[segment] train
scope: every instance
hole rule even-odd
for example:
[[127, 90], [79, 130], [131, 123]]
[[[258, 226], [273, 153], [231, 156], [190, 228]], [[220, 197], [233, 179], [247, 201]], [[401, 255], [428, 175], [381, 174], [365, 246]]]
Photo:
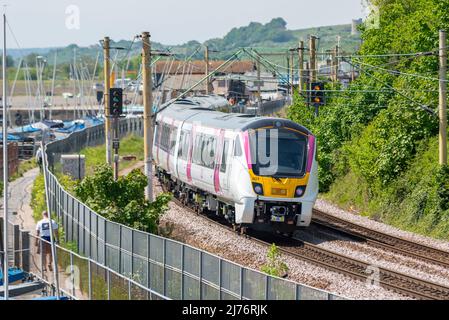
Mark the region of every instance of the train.
[[244, 232], [249, 229], [270, 230], [291, 235], [299, 228], [309, 226], [312, 218], [312, 210], [318, 194], [318, 166], [316, 158], [317, 145], [315, 136], [306, 128], [290, 120], [270, 117], [257, 117], [251, 115], [220, 112], [204, 103], [200, 103], [198, 98], [184, 98], [166, 105], [156, 115], [153, 142], [153, 157], [156, 169], [155, 173], [168, 191], [172, 192], [181, 202], [193, 208], [199, 213], [215, 214], [228, 221], [238, 230]]

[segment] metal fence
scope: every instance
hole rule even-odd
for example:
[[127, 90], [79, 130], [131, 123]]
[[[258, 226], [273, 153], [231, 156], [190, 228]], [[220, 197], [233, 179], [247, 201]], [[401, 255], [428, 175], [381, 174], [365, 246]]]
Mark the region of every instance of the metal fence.
[[[92, 259], [82, 256], [55, 244], [58, 269], [59, 291], [61, 295], [77, 300], [167, 300], [167, 298], [142, 285], [130, 278], [100, 264]], [[54, 278], [54, 272], [47, 268], [51, 260], [45, 261], [43, 255], [45, 248], [50, 246], [49, 242], [37, 238], [28, 232], [19, 229], [19, 225], [9, 222], [9, 239], [12, 244], [8, 251], [11, 255], [10, 267], [17, 267], [30, 274], [32, 278], [45, 284], [47, 288], [46, 293], [50, 295], [55, 295]], [[0, 218], [0, 226], [4, 219]], [[0, 257], [4, 254], [0, 250]]]
[[[75, 243], [79, 253], [100, 264], [105, 268], [120, 274], [134, 281], [139, 285], [171, 299], [179, 300], [228, 300], [239, 299], [262, 300], [320, 300], [341, 299], [339, 297], [327, 292], [261, 273], [176, 241], [136, 230], [107, 220], [99, 215], [65, 191], [51, 171], [45, 168], [51, 212], [55, 214], [64, 228], [66, 241]], [[55, 165], [55, 160], [64, 152], [72, 152], [81, 146], [91, 145], [104, 139], [103, 125], [76, 133], [64, 140], [52, 142], [46, 147], [50, 165]], [[123, 127], [123, 134], [130, 131], [131, 125]]]

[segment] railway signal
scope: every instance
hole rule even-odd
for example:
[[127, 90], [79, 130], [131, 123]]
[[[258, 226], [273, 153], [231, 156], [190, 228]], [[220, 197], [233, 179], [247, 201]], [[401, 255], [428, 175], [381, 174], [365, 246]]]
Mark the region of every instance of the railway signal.
[[118, 117], [123, 114], [123, 90], [120, 88], [111, 88], [110, 91], [110, 115], [114, 117]]
[[324, 90], [324, 83], [320, 82], [314, 82], [316, 83], [311, 83], [311, 103], [315, 106], [319, 106], [324, 105], [325, 101]]

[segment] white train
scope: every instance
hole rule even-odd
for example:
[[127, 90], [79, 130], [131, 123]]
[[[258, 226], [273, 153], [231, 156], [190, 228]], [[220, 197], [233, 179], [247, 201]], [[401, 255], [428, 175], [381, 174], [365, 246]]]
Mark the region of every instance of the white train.
[[316, 159], [316, 140], [313, 134], [303, 127], [289, 120], [217, 112], [198, 103], [196, 99], [184, 99], [170, 105], [157, 114], [153, 150], [153, 154], [157, 173], [162, 182], [179, 198], [185, 203], [193, 206], [200, 212], [208, 211], [224, 217], [235, 226], [245, 228], [264, 229], [268, 228], [290, 234], [298, 227], [308, 227], [311, 221], [312, 211], [318, 192], [318, 165]]

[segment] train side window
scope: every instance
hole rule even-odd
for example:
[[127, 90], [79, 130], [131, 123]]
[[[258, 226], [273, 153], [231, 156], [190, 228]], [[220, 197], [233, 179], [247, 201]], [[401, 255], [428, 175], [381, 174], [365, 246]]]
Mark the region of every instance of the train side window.
[[193, 163], [197, 164], [198, 165], [202, 165], [201, 160], [201, 152], [202, 140], [202, 136], [201, 134], [197, 134], [195, 138], [193, 154]]
[[236, 137], [234, 153], [234, 156], [238, 157], [243, 155], [240, 141], [239, 137]]
[[170, 150], [169, 149], [170, 154], [174, 155], [175, 151], [177, 135], [177, 128], [173, 127], [171, 127], [170, 138], [169, 144]]
[[185, 161], [186, 160], [188, 159], [190, 143], [190, 137], [191, 133], [187, 131], [184, 136], [183, 148], [183, 152], [182, 157]]
[[213, 169], [215, 165], [216, 141], [215, 137], [211, 136], [206, 136], [205, 139], [202, 150], [202, 160], [203, 166], [207, 167], [208, 168]]
[[227, 169], [227, 157], [229, 150], [229, 140], [225, 140], [224, 143], [223, 149], [223, 153], [221, 162], [220, 171], [223, 173], [225, 173]]
[[184, 141], [185, 137], [185, 131], [181, 131], [179, 142], [178, 152], [177, 156], [178, 158], [182, 158], [183, 154]]
[[159, 147], [159, 138], [158, 140], [159, 135], [158, 137], [159, 131], [159, 126], [161, 125], [157, 124], [155, 127], [154, 138], [154, 142], [155, 146]]

